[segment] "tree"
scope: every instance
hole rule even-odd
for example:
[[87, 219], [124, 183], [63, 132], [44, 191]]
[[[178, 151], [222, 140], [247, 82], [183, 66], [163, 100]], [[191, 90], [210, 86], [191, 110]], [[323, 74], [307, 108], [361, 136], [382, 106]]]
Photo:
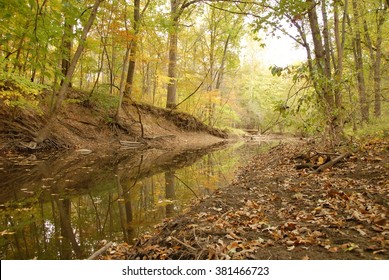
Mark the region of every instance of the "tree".
[[170, 27], [168, 32], [169, 34], [169, 59], [168, 72], [169, 82], [167, 87], [167, 91], [166, 108], [172, 109], [176, 107], [177, 101], [177, 61], [178, 39], [178, 34], [180, 17], [187, 8], [196, 3], [201, 1], [199, 0], [195, 0], [191, 1], [187, 0], [170, 0]]
[[86, 39], [96, 17], [98, 9], [100, 5], [104, 0], [95, 0], [91, 13], [87, 22], [83, 29], [79, 44], [70, 64], [64, 80], [59, 90], [57, 99], [53, 108], [50, 114], [49, 119], [47, 123], [38, 133], [35, 141], [39, 143], [43, 142], [47, 137], [47, 135], [50, 131], [50, 127], [54, 118], [59, 112], [63, 102], [66, 96], [67, 90], [77, 65], [78, 61], [80, 58], [85, 46]]
[[[127, 49], [124, 58], [123, 68], [122, 75], [125, 75], [124, 70], [126, 64], [129, 59], [126, 81], [124, 88], [120, 87], [120, 91], [119, 102], [114, 119], [118, 120], [120, 111], [122, 105], [124, 94], [131, 98], [134, 84], [134, 78], [136, 66], [136, 58], [139, 38], [138, 37], [139, 31], [140, 33], [141, 20], [144, 15], [146, 10], [151, 1], [147, 0], [142, 11], [140, 7], [141, 1], [139, 0], [134, 0], [133, 23], [132, 22], [133, 30], [131, 37], [131, 40], [127, 44]], [[127, 22], [125, 23], [126, 31], [128, 32]]]
[[358, 90], [359, 94], [360, 108], [362, 119], [363, 122], [369, 122], [369, 104], [366, 91], [366, 87], [365, 78], [363, 57], [362, 48], [361, 28], [359, 10], [360, 8], [356, 0], [353, 0], [352, 3], [353, 8], [354, 30], [354, 37], [353, 42], [355, 65], [357, 76]]

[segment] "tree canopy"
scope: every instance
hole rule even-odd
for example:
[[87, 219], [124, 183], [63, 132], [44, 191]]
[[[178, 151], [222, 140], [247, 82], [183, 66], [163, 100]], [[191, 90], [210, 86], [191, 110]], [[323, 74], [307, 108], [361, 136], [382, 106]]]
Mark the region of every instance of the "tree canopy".
[[[0, 0], [0, 86], [4, 89], [7, 80], [12, 79], [23, 85], [28, 80], [36, 86], [43, 86], [53, 90], [51, 113], [62, 109], [62, 101], [67, 99], [66, 87], [78, 88], [86, 92], [85, 99], [110, 97], [118, 118], [123, 100], [147, 103], [162, 107], [189, 112], [212, 126], [246, 128], [257, 128], [263, 131], [298, 132], [304, 134], [321, 133], [334, 142], [343, 138], [346, 133], [373, 123], [388, 123], [388, 75], [389, 43], [385, 35], [388, 31], [388, 1], [357, 0], [292, 0], [255, 1], [185, 0], [158, 1], [142, 0], [90, 0], [86, 1], [70, 0], [37, 1]], [[288, 66], [264, 65], [259, 56], [268, 36], [278, 37], [286, 36], [306, 52], [306, 60]], [[31, 90], [16, 92], [1, 90], [0, 97], [7, 106], [32, 106]], [[379, 133], [387, 133], [387, 128], [381, 127]]]

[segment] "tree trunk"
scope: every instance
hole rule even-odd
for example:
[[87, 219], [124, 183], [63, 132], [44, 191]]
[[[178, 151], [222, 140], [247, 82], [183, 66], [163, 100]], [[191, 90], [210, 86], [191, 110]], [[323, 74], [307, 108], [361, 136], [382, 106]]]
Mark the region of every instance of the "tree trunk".
[[134, 0], [134, 20], [133, 25], [134, 37], [130, 45], [130, 59], [128, 67], [127, 77], [126, 82], [125, 93], [128, 97], [132, 95], [134, 77], [136, 65], [137, 41], [138, 40], [137, 36], [139, 32], [140, 18], [140, 0]]
[[176, 107], [177, 101], [176, 90], [177, 92], [177, 59], [178, 37], [178, 33], [179, 17], [178, 8], [179, 0], [171, 0], [171, 17], [172, 25], [169, 34], [169, 62], [168, 71], [169, 83], [167, 87], [167, 97], [166, 108], [172, 109]]
[[327, 137], [333, 144], [339, 141], [343, 134], [343, 127], [340, 115], [340, 108], [336, 106], [341, 104], [339, 99], [337, 103], [334, 97], [334, 91], [336, 88], [331, 81], [332, 76], [331, 67], [331, 46], [329, 41], [330, 39], [327, 20], [326, 5], [325, 1], [323, 0], [322, 7], [323, 25], [324, 23], [323, 36], [320, 32], [319, 22], [316, 10], [317, 3], [313, 0], [309, 0], [306, 2], [311, 4], [308, 10], [308, 17], [313, 41], [315, 58], [315, 65], [317, 70], [314, 69], [314, 65], [310, 65], [310, 74], [315, 85], [315, 89], [319, 97], [319, 100], [323, 101], [324, 111], [327, 117]]
[[[382, 50], [382, 44], [383, 38], [382, 34], [383, 32], [383, 28], [382, 28], [385, 21], [385, 15], [386, 11], [382, 12], [378, 12], [377, 34], [376, 51], [376, 55], [375, 60], [373, 65], [374, 73], [374, 101], [375, 99], [374, 106], [374, 114], [376, 117], [380, 117], [382, 113], [381, 110], [381, 72]], [[388, 9], [388, 6], [386, 6], [386, 9]]]
[[342, 103], [342, 96], [341, 89], [342, 89], [341, 85], [343, 74], [343, 69], [344, 49], [346, 30], [346, 22], [348, 6], [348, 0], [344, 0], [344, 10], [342, 22], [341, 31], [340, 32], [339, 9], [340, 1], [336, 0], [334, 2], [334, 25], [335, 41], [337, 53], [337, 57], [335, 73], [336, 88], [335, 89], [335, 103], [337, 108], [340, 108]]
[[[61, 86], [63, 83], [67, 73], [70, 66], [71, 55], [72, 45], [72, 39], [73, 27], [69, 22], [69, 15], [67, 15], [65, 8], [64, 11], [64, 18], [65, 18], [63, 35], [62, 40], [62, 51], [61, 49], [62, 54], [61, 69], [63, 75], [63, 79], [61, 81]], [[67, 5], [68, 4], [68, 0], [64, 0], [66, 1], [63, 1], [63, 6]], [[69, 87], [72, 87], [71, 81], [69, 81]]]
[[[165, 198], [168, 200], [172, 201], [176, 198], [175, 193], [175, 175], [174, 171], [166, 171], [165, 174]], [[170, 217], [174, 215], [175, 212], [173, 203], [168, 203], [166, 206], [166, 217]]]
[[[118, 122], [119, 122], [119, 120], [120, 110], [123, 102], [123, 98], [125, 93], [125, 86], [124, 82], [125, 78], [125, 70], [127, 67], [127, 63], [129, 58], [131, 46], [128, 46], [124, 57], [124, 62], [123, 64], [121, 77], [120, 82], [120, 90], [118, 106], [117, 105], [115, 116], [115, 121]], [[132, 43], [131, 41], [130, 45]]]
[[365, 83], [363, 59], [361, 40], [359, 13], [358, 8], [359, 8], [356, 0], [353, 0], [353, 10], [355, 34], [354, 43], [354, 50], [355, 65], [357, 73], [357, 79], [359, 96], [361, 115], [363, 122], [369, 122], [369, 106], [366, 91], [366, 87]]
[[323, 30], [324, 50], [324, 72], [327, 79], [328, 77], [328, 81], [330, 81], [332, 77], [331, 68], [331, 55], [330, 40], [331, 40], [329, 32], [328, 22], [326, 6], [327, 5], [325, 0], [322, 0], [322, 8], [323, 26]]
[[231, 34], [229, 34], [225, 42], [223, 53], [223, 57], [222, 58], [220, 67], [218, 73], [216, 83], [216, 89], [219, 90], [220, 90], [222, 84], [224, 72], [225, 67], [225, 63], [227, 56], [227, 52], [229, 44], [230, 38], [231, 38]]

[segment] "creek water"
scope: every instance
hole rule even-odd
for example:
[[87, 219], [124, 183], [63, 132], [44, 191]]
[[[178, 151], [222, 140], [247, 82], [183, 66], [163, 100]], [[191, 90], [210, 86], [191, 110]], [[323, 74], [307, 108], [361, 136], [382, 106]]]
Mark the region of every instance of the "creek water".
[[216, 189], [227, 185], [232, 179], [238, 167], [246, 164], [249, 158], [270, 148], [275, 143], [239, 143], [205, 149], [190, 150], [176, 153], [170, 151], [150, 150], [139, 152], [121, 151], [111, 154], [94, 154], [84, 155], [77, 153], [46, 156], [33, 155], [29, 157], [8, 158], [0, 162], [0, 259], [85, 259], [101, 247], [104, 240], [109, 241], [133, 243], [135, 238], [141, 234], [152, 232], [154, 226], [162, 220], [179, 214], [197, 198], [212, 194]]

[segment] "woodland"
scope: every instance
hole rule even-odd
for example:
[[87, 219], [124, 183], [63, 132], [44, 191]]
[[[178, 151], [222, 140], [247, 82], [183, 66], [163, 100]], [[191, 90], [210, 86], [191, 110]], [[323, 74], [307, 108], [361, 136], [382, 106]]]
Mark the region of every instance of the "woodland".
[[[234, 182], [207, 198], [201, 199], [188, 210], [189, 215], [168, 219], [156, 228], [156, 233], [143, 235], [134, 244], [105, 242], [102, 250], [91, 258], [113, 259], [389, 259], [389, 225], [387, 221], [389, 206], [389, 39], [389, 0], [261, 0], [257, 1], [211, 0], [0, 0], [0, 171], [4, 171], [11, 163], [16, 165], [44, 154], [73, 150], [85, 154], [111, 151], [120, 154], [123, 147], [139, 150], [152, 148], [169, 150], [204, 147], [230, 139], [285, 139], [283, 143], [256, 157], [239, 171]], [[287, 65], [265, 64], [262, 55], [269, 39], [286, 38], [292, 41], [290, 49], [297, 48], [304, 52], [305, 58]], [[12, 236], [12, 230], [1, 229], [1, 236]], [[6, 204], [1, 204], [1, 211], [9, 209]]]

